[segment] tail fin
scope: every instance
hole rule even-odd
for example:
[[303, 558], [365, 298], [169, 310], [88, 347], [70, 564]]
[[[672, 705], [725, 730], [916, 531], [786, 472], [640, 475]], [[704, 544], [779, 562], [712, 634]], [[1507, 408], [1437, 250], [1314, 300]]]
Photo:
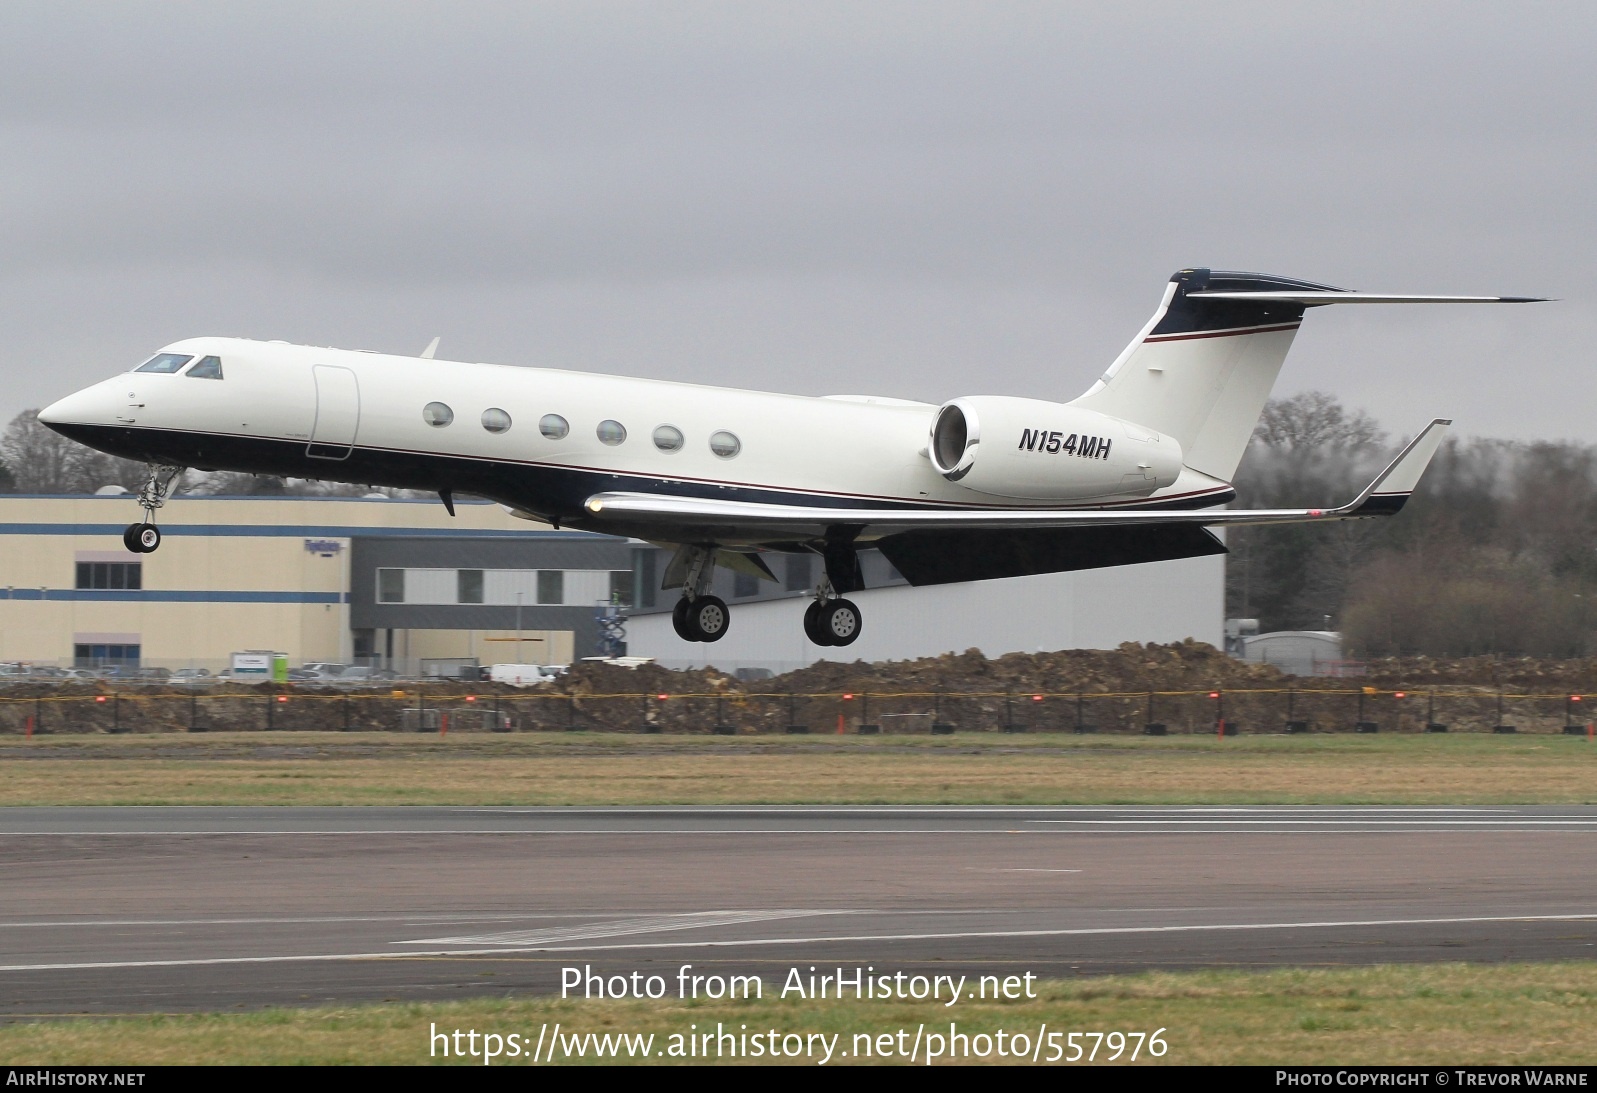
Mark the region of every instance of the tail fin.
[[1098, 382], [1074, 403], [1158, 430], [1180, 442], [1187, 466], [1225, 482], [1232, 478], [1301, 321], [1306, 306], [1293, 300], [1208, 299], [1191, 294], [1207, 290], [1260, 291], [1339, 291], [1328, 286], [1278, 277], [1189, 269], [1175, 273], [1154, 316]]
[[1190, 269], [1175, 273], [1153, 318], [1094, 386], [1074, 403], [1155, 429], [1179, 441], [1186, 466], [1223, 481], [1231, 481], [1307, 307], [1336, 303], [1538, 303], [1539, 297], [1404, 295], [1355, 292], [1293, 279], [1247, 273]]

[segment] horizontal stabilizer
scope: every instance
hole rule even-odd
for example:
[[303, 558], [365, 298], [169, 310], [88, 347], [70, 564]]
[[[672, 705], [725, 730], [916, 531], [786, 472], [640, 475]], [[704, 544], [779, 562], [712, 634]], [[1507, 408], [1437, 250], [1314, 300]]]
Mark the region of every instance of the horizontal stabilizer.
[[1334, 290], [1304, 291], [1196, 291], [1187, 293], [1189, 298], [1241, 301], [1291, 303], [1313, 306], [1337, 303], [1363, 303], [1368, 304], [1407, 303], [1512, 303], [1547, 302], [1548, 298], [1505, 296], [1475, 296], [1375, 293]]

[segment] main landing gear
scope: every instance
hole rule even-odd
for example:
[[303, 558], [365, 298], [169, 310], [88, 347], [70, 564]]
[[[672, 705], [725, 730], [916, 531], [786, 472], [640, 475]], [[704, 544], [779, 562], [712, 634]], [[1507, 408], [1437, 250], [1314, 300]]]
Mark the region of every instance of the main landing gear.
[[852, 601], [841, 598], [817, 599], [806, 609], [803, 619], [804, 632], [812, 643], [823, 646], [845, 646], [854, 642], [859, 636], [862, 626], [862, 616], [858, 607]]
[[834, 538], [826, 544], [824, 551], [825, 573], [815, 593], [815, 599], [805, 611], [803, 622], [804, 632], [812, 643], [823, 646], [848, 646], [857, 639], [862, 629], [862, 615], [857, 605], [838, 594], [864, 589], [864, 582], [858, 556], [852, 542]]
[[729, 610], [723, 600], [711, 594], [707, 594], [691, 599], [686, 596], [679, 600], [673, 610], [673, 625], [677, 635], [687, 641], [712, 642], [720, 640], [728, 632], [730, 620]]
[[672, 618], [674, 630], [683, 640], [697, 642], [715, 642], [725, 636], [729, 629], [730, 615], [728, 607], [722, 599], [708, 592], [714, 569], [714, 552], [712, 548], [694, 547], [687, 552], [687, 567], [683, 583], [684, 594], [673, 609]]
[[184, 468], [166, 465], [151, 464], [146, 481], [138, 494], [138, 503], [144, 511], [144, 518], [139, 522], [128, 526], [122, 536], [125, 547], [132, 553], [152, 553], [159, 547], [162, 537], [160, 530], [153, 522], [154, 512], [164, 505], [166, 497]]
[[[803, 617], [804, 633], [812, 643], [822, 646], [847, 646], [857, 640], [862, 629], [862, 613], [856, 604], [839, 594], [861, 590], [864, 584], [858, 557], [852, 542], [838, 539], [827, 543], [824, 550], [826, 570]], [[683, 595], [672, 610], [673, 629], [681, 639], [693, 642], [716, 642], [725, 636], [730, 627], [730, 613], [725, 601], [709, 592], [714, 566], [715, 546], [683, 546], [666, 573], [672, 586], [680, 573]]]

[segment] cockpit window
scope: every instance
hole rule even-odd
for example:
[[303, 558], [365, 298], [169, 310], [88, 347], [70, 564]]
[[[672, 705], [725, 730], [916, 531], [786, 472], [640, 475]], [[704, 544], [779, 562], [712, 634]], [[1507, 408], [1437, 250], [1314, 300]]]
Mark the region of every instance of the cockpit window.
[[186, 375], [191, 378], [208, 378], [223, 379], [220, 357], [212, 355], [203, 357], [200, 361], [188, 370]]
[[187, 355], [164, 353], [156, 356], [137, 368], [136, 372], [157, 373], [174, 373], [178, 371], [186, 364], [193, 359], [192, 355]]

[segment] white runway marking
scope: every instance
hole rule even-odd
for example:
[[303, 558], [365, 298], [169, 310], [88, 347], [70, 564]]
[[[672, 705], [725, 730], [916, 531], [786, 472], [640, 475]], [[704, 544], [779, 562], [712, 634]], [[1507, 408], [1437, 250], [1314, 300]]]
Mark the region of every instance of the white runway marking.
[[850, 914], [858, 912], [829, 910], [783, 909], [784, 910], [712, 911], [657, 915], [647, 917], [585, 923], [573, 926], [531, 931], [517, 931], [475, 936], [451, 937], [394, 942], [407, 945], [480, 945], [535, 946], [561, 942], [682, 930], [823, 915]]
[[1325, 812], [1330, 813], [1466, 813], [1513, 814], [1519, 811], [1513, 807], [1365, 806], [1096, 806], [1076, 805], [1038, 806], [840, 806], [818, 807], [792, 806], [746, 806], [731, 805], [704, 808], [662, 806], [658, 807], [540, 808], [477, 808], [452, 810], [453, 814], [554, 815], [601, 815], [646, 814], [664, 816], [713, 816], [731, 813], [751, 813], [776, 816], [818, 814], [827, 815], [876, 814], [909, 815], [1009, 815], [1059, 812], [1148, 813], [1180, 815], [1199, 813], [1252, 813], [1256, 814]]
[[1548, 826], [1597, 826], [1597, 818], [1527, 817], [1508, 817], [1485, 819], [1448, 818], [1442, 819], [1323, 819], [1282, 816], [1269, 819], [1216, 818], [1183, 820], [1099, 818], [1031, 819], [1025, 822], [1033, 824], [1066, 824], [1124, 826], [1150, 826], [1161, 825], [1179, 829], [1202, 829], [1250, 825], [1265, 826], [1402, 827], [1411, 826], [1439, 828], [1496, 827], [1502, 828]]
[[349, 916], [292, 916], [237, 918], [93, 919], [0, 921], [0, 929], [30, 928], [127, 927], [177, 927], [223, 925], [277, 925], [360, 923], [398, 923], [414, 927], [495, 922], [510, 922], [543, 919], [591, 918], [592, 914], [580, 912], [496, 913], [417, 912], [383, 915]]
[[122, 830], [1, 831], [4, 837], [103, 837], [148, 838], [302, 836], [333, 837], [356, 836], [389, 836], [422, 837], [507, 835], [541, 837], [565, 836], [710, 835], [986, 835], [1008, 833], [1037, 833], [1052, 824], [1054, 829], [1074, 825], [1097, 829], [1128, 828], [1138, 832], [1162, 827], [1167, 833], [1209, 833], [1217, 829], [1251, 826], [1280, 829], [1279, 834], [1291, 834], [1290, 828], [1428, 829], [1443, 830], [1566, 828], [1597, 827], [1597, 818], [1505, 816], [1487, 819], [1448, 817], [1408, 819], [1324, 819], [1283, 816], [1269, 819], [1215, 818], [1156, 819], [1086, 817], [1023, 819], [1031, 828], [967, 827], [950, 828], [816, 827], [679, 827], [673, 826], [585, 828], [442, 828]]
[[708, 948], [963, 939], [1171, 934], [1200, 932], [1294, 930], [1404, 926], [1437, 926], [1519, 922], [1597, 922], [1597, 914], [1567, 914], [1255, 923], [1217, 923], [1135, 927], [1122, 927], [789, 937], [572, 946], [536, 946], [483, 949], [445, 949], [407, 953], [383, 952], [227, 957], [162, 960], [78, 962], [2, 965], [0, 973], [108, 969], [122, 969], [438, 958], [490, 957], [539, 952], [562, 953], [571, 952]]

